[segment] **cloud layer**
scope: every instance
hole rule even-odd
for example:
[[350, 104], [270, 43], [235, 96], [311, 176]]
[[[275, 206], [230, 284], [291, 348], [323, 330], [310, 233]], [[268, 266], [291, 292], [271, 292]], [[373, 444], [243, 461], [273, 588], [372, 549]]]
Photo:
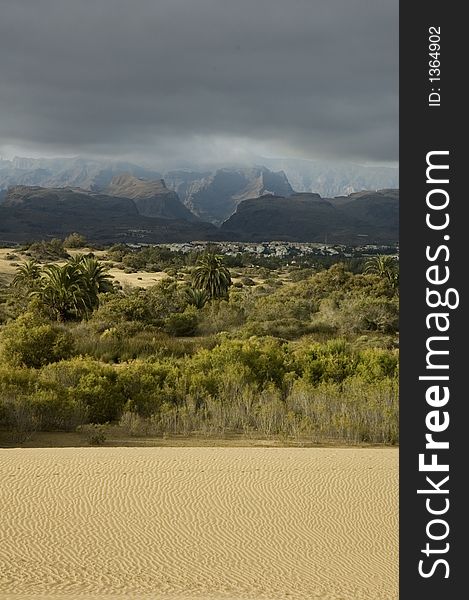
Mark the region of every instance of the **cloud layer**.
[[213, 156], [220, 159], [258, 153], [377, 162], [398, 161], [398, 0], [153, 0], [3, 0], [0, 24], [0, 148], [25, 148], [45, 153], [99, 154], [173, 161], [189, 161]]

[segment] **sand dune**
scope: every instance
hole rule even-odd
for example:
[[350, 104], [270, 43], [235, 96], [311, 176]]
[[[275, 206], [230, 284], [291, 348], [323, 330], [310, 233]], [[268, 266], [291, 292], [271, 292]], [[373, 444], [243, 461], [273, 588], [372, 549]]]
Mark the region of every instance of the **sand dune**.
[[397, 598], [398, 474], [398, 451], [389, 449], [189, 448], [64, 448], [0, 450], [0, 598], [94, 599], [98, 598], [240, 600], [322, 599], [327, 600], [392, 600]]

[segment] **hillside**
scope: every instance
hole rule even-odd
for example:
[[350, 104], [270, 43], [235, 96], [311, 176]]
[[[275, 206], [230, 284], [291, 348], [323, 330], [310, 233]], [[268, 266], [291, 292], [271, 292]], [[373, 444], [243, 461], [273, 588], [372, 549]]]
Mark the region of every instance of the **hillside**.
[[186, 220], [148, 217], [139, 214], [136, 204], [132, 199], [111, 196], [99, 193], [69, 188], [48, 188], [17, 186], [9, 190], [0, 209], [0, 242], [21, 242], [53, 237], [63, 237], [75, 231], [82, 233], [90, 240], [105, 243], [124, 242], [157, 243], [176, 241], [188, 241], [196, 239], [217, 239], [220, 235], [215, 227], [208, 223], [191, 223]]
[[[268, 194], [239, 201], [236, 212], [217, 228], [213, 224], [201, 221], [184, 206], [175, 192], [168, 189], [162, 180], [146, 181], [126, 174], [115, 177], [105, 189], [106, 193], [89, 191], [76, 188], [43, 188], [36, 186], [16, 186], [9, 189], [0, 208], [0, 242], [14, 242], [53, 237], [62, 237], [77, 230], [89, 239], [103, 243], [116, 242], [160, 243], [173, 241], [214, 240], [264, 241], [273, 240], [356, 244], [371, 243], [396, 243], [399, 235], [399, 190], [364, 191], [345, 196], [326, 198], [310, 193], [294, 193], [288, 197]], [[218, 201], [223, 208], [223, 196], [216, 196], [214, 186], [211, 191], [213, 203]]]
[[264, 196], [260, 198], [246, 200], [239, 205], [235, 214], [222, 224], [221, 230], [233, 234], [246, 241], [280, 240], [295, 241], [324, 242], [327, 238], [329, 242], [356, 244], [365, 242], [372, 243], [396, 242], [398, 238], [399, 212], [399, 190], [381, 190], [377, 192], [362, 192], [343, 198], [325, 199], [316, 194], [295, 194], [287, 198], [275, 196]]

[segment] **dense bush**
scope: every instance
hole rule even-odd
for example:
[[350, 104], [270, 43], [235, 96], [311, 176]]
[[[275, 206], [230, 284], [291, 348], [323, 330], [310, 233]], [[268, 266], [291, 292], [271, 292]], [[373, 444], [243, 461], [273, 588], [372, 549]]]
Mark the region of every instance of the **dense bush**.
[[[163, 433], [186, 433], [221, 434], [229, 432], [339, 439], [395, 443], [397, 439], [397, 356], [395, 351], [376, 349], [357, 350], [345, 341], [296, 345], [282, 343], [272, 338], [253, 338], [245, 341], [225, 339], [211, 349], [201, 349], [186, 357], [139, 360], [116, 366], [106, 365], [91, 359], [77, 358], [48, 365], [39, 370], [20, 369], [0, 378], [4, 425], [11, 426], [17, 413], [29, 427], [64, 429], [86, 417], [87, 422], [100, 423], [120, 420], [126, 412], [138, 416], [141, 430]], [[25, 418], [25, 406], [30, 411]]]
[[311, 277], [314, 273], [314, 269], [310, 268], [305, 268], [307, 269], [297, 269], [291, 272], [289, 276], [290, 281], [295, 282], [297, 282], [305, 280]]
[[77, 358], [51, 365], [43, 371], [43, 382], [54, 381], [59, 383], [64, 395], [74, 402], [87, 408], [87, 419], [93, 423], [103, 423], [118, 419], [126, 400], [119, 382], [119, 372], [111, 367], [93, 360]]
[[166, 278], [157, 284], [145, 290], [139, 289], [126, 294], [120, 294], [108, 295], [103, 301], [99, 309], [93, 316], [93, 320], [107, 322], [110, 326], [120, 321], [134, 321], [164, 327], [166, 319], [176, 313], [182, 313], [189, 303], [186, 293], [172, 278]]
[[40, 261], [44, 262], [65, 259], [69, 257], [67, 251], [65, 250], [63, 241], [57, 238], [55, 238], [49, 241], [44, 241], [35, 242], [28, 247], [25, 253], [30, 256]]
[[232, 301], [221, 300], [217, 301], [213, 301], [205, 305], [203, 309], [199, 311], [198, 318], [198, 331], [203, 335], [208, 335], [231, 330], [235, 330], [241, 326], [245, 321], [245, 313], [243, 307]]
[[0, 350], [2, 358], [11, 365], [38, 368], [49, 363], [58, 361], [73, 355], [73, 339], [69, 331], [58, 325], [45, 322], [32, 313], [25, 313], [14, 321], [4, 326], [0, 332]]
[[95, 446], [103, 445], [106, 440], [107, 428], [106, 424], [99, 424], [92, 423], [88, 424], [79, 426], [78, 431], [83, 435], [86, 440], [90, 445]]
[[63, 386], [45, 376], [46, 371], [11, 367], [0, 369], [0, 418], [4, 425], [21, 437], [37, 430], [49, 430], [56, 429], [69, 431], [74, 429], [87, 419], [87, 409], [83, 404], [69, 396]]
[[111, 247], [108, 252], [108, 256], [112, 261], [120, 262], [126, 267], [134, 271], [141, 271], [158, 272], [169, 268], [176, 269], [186, 264], [187, 260], [187, 256], [178, 252], [173, 252], [167, 248], [159, 246], [154, 246], [146, 247], [131, 251], [128, 247], [120, 245]]
[[86, 244], [86, 238], [82, 235], [78, 233], [74, 232], [65, 238], [63, 243], [64, 247], [72, 249], [77, 248], [83, 248]]
[[184, 337], [192, 336], [196, 333], [198, 321], [197, 313], [197, 309], [193, 307], [187, 307], [183, 313], [173, 313], [166, 317], [164, 324], [164, 330], [171, 335], [179, 337], [179, 336]]

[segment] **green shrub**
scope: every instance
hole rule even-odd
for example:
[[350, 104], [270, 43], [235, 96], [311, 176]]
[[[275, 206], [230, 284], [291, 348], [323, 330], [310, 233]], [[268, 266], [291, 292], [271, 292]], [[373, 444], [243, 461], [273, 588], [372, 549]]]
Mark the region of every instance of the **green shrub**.
[[97, 424], [91, 423], [83, 425], [76, 429], [83, 435], [90, 445], [97, 446], [105, 444], [108, 429], [107, 424]]
[[53, 389], [40, 389], [31, 396], [31, 400], [39, 422], [41, 430], [52, 430], [73, 431], [81, 424], [86, 421], [88, 412], [86, 406], [82, 403], [70, 397], [59, 388]]
[[87, 407], [88, 417], [91, 422], [100, 424], [110, 421], [114, 421], [119, 419], [126, 400], [119, 387], [117, 372], [110, 367], [106, 368], [104, 366], [96, 368], [80, 377], [78, 384], [75, 388], [68, 390], [69, 397], [76, 402]]
[[399, 368], [399, 358], [396, 350], [392, 351], [376, 348], [370, 348], [361, 351], [359, 355], [359, 360], [357, 366], [356, 373], [364, 379], [371, 382], [382, 379], [387, 378], [397, 379]]
[[107, 322], [111, 327], [119, 321], [131, 321], [163, 327], [166, 319], [174, 313], [182, 313], [188, 305], [188, 300], [185, 293], [174, 280], [168, 278], [145, 290], [140, 289], [132, 291], [126, 295], [108, 296], [93, 317], [96, 321]]
[[154, 363], [138, 361], [130, 363], [123, 368], [119, 370], [119, 385], [123, 395], [126, 399], [125, 410], [137, 413], [142, 416], [148, 416], [158, 413], [164, 401], [175, 402], [177, 383], [181, 373], [173, 361], [163, 361]]
[[339, 383], [343, 381], [348, 377], [354, 374], [358, 360], [358, 356], [352, 350], [349, 344], [344, 339], [335, 339], [322, 344], [317, 343], [310, 346], [302, 361], [304, 375], [306, 380], [314, 384], [318, 384], [322, 382], [330, 382]]
[[247, 340], [224, 340], [211, 351], [202, 350], [191, 359], [189, 366], [205, 372], [213, 370], [222, 377], [228, 367], [233, 366], [243, 368], [248, 381], [253, 381], [260, 385], [270, 381], [275, 382], [280, 388], [284, 377], [290, 366], [288, 354], [286, 346], [274, 338], [259, 339], [254, 337]]
[[67, 248], [73, 249], [78, 248], [83, 248], [86, 244], [86, 238], [82, 235], [78, 233], [74, 232], [66, 237], [63, 244]]
[[309, 279], [314, 273], [314, 269], [310, 268], [305, 268], [307, 269], [300, 269], [294, 270], [290, 272], [289, 277], [290, 281], [295, 282], [303, 281]]
[[209, 335], [223, 331], [228, 331], [238, 327], [245, 322], [245, 316], [243, 308], [230, 301], [224, 300], [214, 300], [207, 304], [199, 311], [199, 324], [198, 328], [200, 332], [205, 335]]
[[360, 298], [354, 299], [347, 303], [342, 308], [342, 312], [340, 320], [342, 331], [348, 331], [357, 332], [378, 331], [384, 333], [394, 333], [398, 331], [399, 323], [399, 311], [398, 304], [396, 299], [380, 298]]
[[119, 372], [114, 368], [91, 359], [75, 358], [67, 361], [49, 365], [41, 370], [40, 379], [43, 385], [57, 385], [69, 402], [81, 407], [86, 407], [87, 419], [94, 423], [103, 423], [118, 420], [122, 411], [126, 398], [119, 383]]
[[13, 322], [4, 326], [0, 334], [1, 352], [5, 361], [14, 366], [24, 366], [38, 368], [49, 363], [54, 362], [70, 357], [73, 353], [74, 346], [72, 335], [62, 326], [48, 322], [41, 322], [37, 316], [31, 313], [25, 313]]
[[31, 244], [25, 254], [37, 259], [37, 260], [46, 262], [70, 258], [64, 247], [63, 241], [59, 239], [55, 238], [49, 241], [44, 241], [44, 240]]
[[241, 279], [241, 283], [245, 286], [251, 287], [256, 285], [255, 281], [252, 278], [248, 277], [242, 277]]
[[193, 336], [197, 329], [198, 320], [197, 309], [194, 307], [189, 307], [182, 313], [174, 313], [168, 316], [165, 320], [164, 328], [167, 333], [174, 336], [187, 337]]

